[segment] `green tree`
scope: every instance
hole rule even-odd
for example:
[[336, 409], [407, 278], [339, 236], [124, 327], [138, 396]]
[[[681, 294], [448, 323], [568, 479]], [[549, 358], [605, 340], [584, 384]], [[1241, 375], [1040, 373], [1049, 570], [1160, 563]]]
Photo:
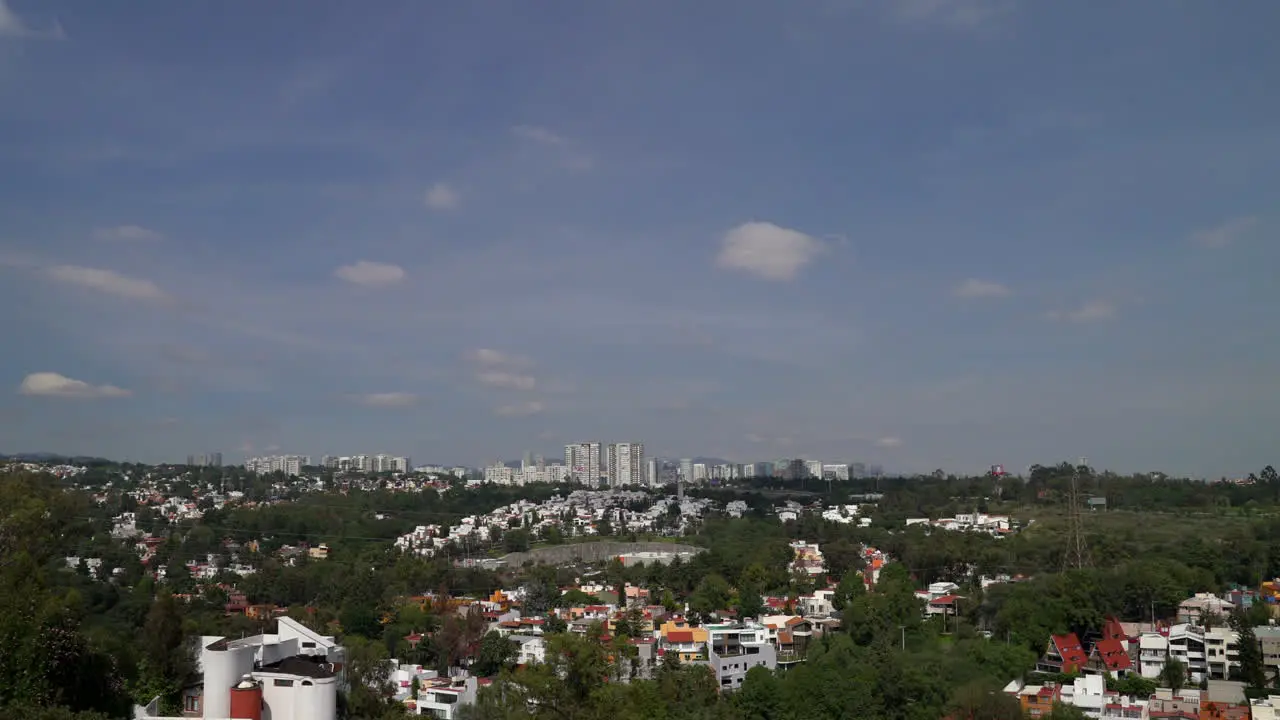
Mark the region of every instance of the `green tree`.
[[994, 683], [984, 680], [978, 680], [959, 687], [952, 696], [948, 706], [951, 716], [957, 720], [1023, 720], [1023, 714], [1018, 700], [1007, 694]]
[[711, 574], [704, 577], [690, 597], [689, 604], [691, 611], [705, 617], [719, 610], [725, 609], [728, 603], [730, 590], [728, 583], [723, 577], [717, 574]]
[[477, 675], [484, 677], [494, 675], [510, 664], [514, 662], [518, 654], [518, 649], [515, 643], [495, 631], [490, 631], [482, 639], [479, 646], [475, 661], [471, 666], [471, 670]]
[[385, 647], [362, 636], [344, 636], [343, 641], [346, 657], [345, 670], [349, 689], [343, 699], [347, 718], [381, 718], [397, 705], [393, 699], [394, 687], [390, 679], [389, 657]]
[[753, 591], [748, 590], [740, 595], [738, 601], [736, 610], [740, 618], [758, 618], [762, 615], [764, 608], [763, 600], [759, 594]]
[[1170, 687], [1175, 693], [1185, 687], [1188, 675], [1186, 665], [1177, 659], [1172, 657], [1168, 657], [1159, 675], [1159, 681], [1162, 686]]
[[781, 684], [774, 673], [763, 667], [759, 666], [750, 669], [747, 673], [742, 687], [732, 698], [734, 708], [744, 720], [778, 720], [784, 716], [784, 698]]
[[1247, 614], [1237, 607], [1232, 613], [1230, 619], [1231, 626], [1238, 636], [1238, 642], [1240, 666], [1240, 678], [1248, 687], [1261, 688], [1266, 686], [1266, 673], [1261, 648]]

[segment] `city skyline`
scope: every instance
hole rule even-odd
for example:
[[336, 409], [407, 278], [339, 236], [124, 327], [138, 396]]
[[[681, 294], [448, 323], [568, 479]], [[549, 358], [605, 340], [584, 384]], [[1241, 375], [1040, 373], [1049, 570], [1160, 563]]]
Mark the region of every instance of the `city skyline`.
[[393, 0], [377, 3], [144, 3], [0, 0], [1, 181], [0, 330], [0, 451], [95, 455], [158, 462], [216, 449], [226, 457], [365, 446], [478, 467], [499, 448], [554, 448], [579, 437], [643, 438], [649, 452], [731, 458], [849, 457], [906, 472], [983, 472], [994, 462], [1017, 468], [1087, 455], [1100, 467], [1210, 477], [1241, 475], [1269, 462], [1280, 411], [1273, 271], [1280, 263], [1274, 195], [1280, 183], [1280, 98], [1259, 68], [1280, 67], [1280, 3], [1244, 0], [1225, 13], [1217, 4], [1141, 0], [1098, 7], [1012, 0], [707, 0], [694, 10], [677, 2], [448, 4]]

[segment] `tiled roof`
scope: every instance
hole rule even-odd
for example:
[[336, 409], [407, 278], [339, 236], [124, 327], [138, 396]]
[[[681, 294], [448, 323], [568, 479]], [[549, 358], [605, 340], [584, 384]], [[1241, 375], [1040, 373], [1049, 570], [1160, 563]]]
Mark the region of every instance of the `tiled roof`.
[[1055, 649], [1063, 661], [1062, 672], [1069, 673], [1077, 671], [1087, 662], [1087, 657], [1084, 652], [1078, 636], [1074, 633], [1052, 636], [1052, 641]]
[[1112, 671], [1129, 670], [1132, 666], [1132, 662], [1121, 641], [1117, 639], [1102, 639], [1095, 644], [1094, 651], [1099, 657], [1107, 670]]
[[666, 638], [667, 641], [673, 643], [685, 643], [692, 642], [694, 638], [693, 630], [672, 630], [667, 633]]

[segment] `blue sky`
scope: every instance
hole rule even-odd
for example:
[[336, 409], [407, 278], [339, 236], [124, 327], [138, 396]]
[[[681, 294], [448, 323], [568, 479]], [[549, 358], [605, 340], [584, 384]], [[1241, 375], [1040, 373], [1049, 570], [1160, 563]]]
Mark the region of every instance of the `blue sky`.
[[569, 440], [644, 441], [651, 455], [718, 455], [743, 461], [790, 456], [872, 462], [903, 471], [968, 470], [1088, 457], [1095, 466], [1221, 476], [1273, 464], [1280, 409], [1280, 299], [1275, 290], [1280, 160], [1279, 4], [1268, 0], [1026, 3], [1013, 0], [658, 0], [429, 2], [0, 0], [0, 333], [0, 450], [52, 450], [161, 462], [200, 452], [402, 453], [421, 461], [478, 463], [534, 450], [554, 455]]

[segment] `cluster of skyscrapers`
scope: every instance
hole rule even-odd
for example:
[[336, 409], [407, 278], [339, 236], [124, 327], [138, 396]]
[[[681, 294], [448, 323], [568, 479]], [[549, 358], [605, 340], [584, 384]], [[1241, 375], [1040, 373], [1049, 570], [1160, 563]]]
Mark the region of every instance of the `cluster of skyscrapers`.
[[564, 445], [564, 463], [545, 461], [540, 455], [526, 454], [519, 468], [500, 462], [494, 463], [484, 469], [484, 482], [520, 485], [541, 482], [553, 483], [570, 482], [588, 487], [661, 486], [679, 483], [694, 485], [756, 477], [777, 477], [789, 479], [807, 479], [846, 480], [852, 478], [881, 475], [881, 468], [860, 463], [825, 463], [821, 461], [786, 458], [775, 461], [742, 464], [704, 461], [692, 458], [670, 461], [646, 457], [643, 443], [627, 442], [604, 444], [597, 442], [581, 442]]
[[222, 467], [222, 452], [214, 452], [198, 455], [187, 455], [186, 465], [194, 467]]
[[384, 472], [409, 472], [412, 468], [410, 458], [401, 456], [393, 456], [384, 454], [375, 455], [325, 456], [321, 458], [321, 466], [327, 469], [343, 471], [373, 473]]
[[244, 468], [249, 471], [261, 474], [280, 472], [287, 476], [292, 475], [300, 475], [303, 467], [311, 465], [310, 457], [298, 455], [276, 455], [268, 456], [247, 458], [244, 463]]

